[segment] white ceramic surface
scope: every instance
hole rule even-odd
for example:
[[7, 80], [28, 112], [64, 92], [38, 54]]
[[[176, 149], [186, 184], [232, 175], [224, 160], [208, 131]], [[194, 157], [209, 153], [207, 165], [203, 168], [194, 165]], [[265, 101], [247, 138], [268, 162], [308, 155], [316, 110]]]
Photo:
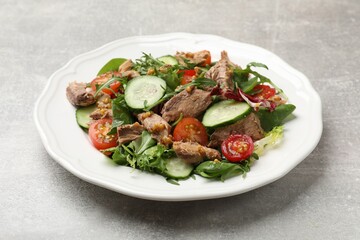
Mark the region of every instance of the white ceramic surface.
[[[309, 80], [301, 73], [291, 67], [274, 54], [262, 48], [212, 35], [202, 35], [183, 33], [173, 33], [161, 35], [132, 37], [118, 40], [110, 43], [90, 52], [77, 56], [51, 76], [46, 87], [36, 103], [34, 114], [35, 121], [45, 148], [56, 161], [73, 174], [86, 181], [130, 196], [147, 199], [167, 201], [180, 201], [219, 198], [239, 194], [262, 186], [282, 177], [308, 156], [320, 140], [322, 129], [321, 101], [318, 95], [312, 87]], [[93, 79], [99, 69], [111, 58], [119, 57], [135, 59], [140, 57], [143, 51], [157, 57], [168, 54], [173, 54], [177, 51], [195, 51], [204, 49], [211, 50], [213, 60], [219, 59], [221, 50], [228, 51], [230, 59], [234, 62], [243, 66], [252, 61], [261, 62], [267, 65], [270, 70], [257, 69], [263, 74], [272, 79], [289, 96], [289, 102], [297, 106], [294, 114], [296, 118], [286, 123], [283, 142], [279, 147], [268, 152], [257, 161], [245, 178], [235, 177], [224, 182], [212, 181], [196, 176], [195, 180], [191, 178], [185, 181], [181, 181], [179, 186], [170, 184], [161, 176], [134, 170], [128, 167], [114, 165], [92, 146], [86, 135], [78, 126], [75, 119], [75, 109], [66, 99], [65, 90], [69, 82], [74, 80], [88, 82]]]

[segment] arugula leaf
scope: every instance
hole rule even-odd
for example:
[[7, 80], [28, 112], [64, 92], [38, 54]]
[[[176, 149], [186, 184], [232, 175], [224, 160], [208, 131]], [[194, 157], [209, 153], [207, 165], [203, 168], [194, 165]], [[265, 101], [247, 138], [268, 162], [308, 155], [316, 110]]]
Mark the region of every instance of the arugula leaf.
[[260, 67], [264, 68], [268, 70], [268, 67], [264, 64], [256, 62], [249, 62], [251, 63], [247, 64], [247, 68], [254, 67]]
[[160, 72], [156, 75], [159, 77], [165, 80], [167, 85], [171, 90], [175, 90], [176, 87], [180, 85], [180, 80], [178, 74], [177, 75], [178, 69], [175, 67], [171, 67], [165, 72], [164, 73]]
[[191, 82], [184, 85], [179, 86], [175, 91], [178, 93], [184, 90], [188, 87], [192, 86], [196, 86], [197, 88], [204, 89], [208, 87], [215, 87], [217, 84], [214, 80], [206, 78], [197, 78]]
[[172, 91], [174, 91], [176, 87], [180, 85], [180, 79], [177, 73], [181, 66], [177, 65], [169, 65], [155, 58], [150, 54], [143, 53], [143, 55], [140, 59], [136, 59], [134, 64], [133, 69], [137, 71], [142, 75], [149, 75], [149, 74], [157, 76], [165, 80], [168, 88], [169, 87]]
[[120, 58], [114, 58], [107, 62], [100, 70], [97, 75], [99, 76], [100, 75], [110, 71], [117, 71], [120, 65], [126, 61], [128, 59]]
[[222, 181], [238, 175], [243, 175], [250, 171], [250, 164], [249, 160], [245, 160], [238, 164], [222, 161], [223, 162], [213, 161], [206, 161], [198, 165], [194, 171], [197, 174], [201, 176], [206, 178], [219, 179]]
[[283, 123], [284, 119], [292, 113], [295, 109], [295, 105], [289, 104], [284, 104], [278, 106], [271, 112], [265, 109], [259, 109], [259, 111], [255, 113], [258, 117], [261, 123], [262, 128], [266, 131], [271, 131], [274, 127], [279, 126]]
[[[257, 84], [264, 83], [268, 83], [277, 90], [278, 93], [282, 95], [285, 100], [288, 97], [284, 94], [283, 90], [276, 86], [270, 79], [251, 69], [251, 67], [260, 67], [264, 68], [268, 70], [268, 68], [265, 64], [254, 62], [250, 62], [252, 63], [247, 64], [247, 66], [245, 69], [235, 68], [233, 72], [233, 79], [236, 85], [240, 87], [241, 88], [243, 92], [247, 93], [251, 91]], [[257, 78], [255, 82], [254, 78], [248, 79], [250, 75], [252, 75]], [[247, 83], [245, 82], [252, 81], [252, 83]]]
[[164, 65], [165, 64], [161, 61], [153, 57], [152, 56], [151, 54], [147, 54], [143, 52], [143, 56], [138, 59], [136, 59], [134, 65], [133, 64], [133, 69], [140, 73], [141, 75], [145, 75], [149, 72], [148, 71], [150, 68], [156, 70], [153, 68], [158, 68]]
[[254, 77], [245, 82], [241, 82], [239, 83], [239, 87], [244, 91], [242, 92], [249, 93], [257, 84], [258, 86], [258, 77]]

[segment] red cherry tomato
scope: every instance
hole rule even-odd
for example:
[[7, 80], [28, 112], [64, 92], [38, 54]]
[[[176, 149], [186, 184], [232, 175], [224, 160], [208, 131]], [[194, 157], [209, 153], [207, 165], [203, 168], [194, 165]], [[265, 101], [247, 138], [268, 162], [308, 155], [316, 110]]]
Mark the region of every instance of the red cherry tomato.
[[267, 85], [260, 84], [260, 85], [255, 86], [252, 90], [259, 93], [254, 94], [253, 97], [256, 97], [262, 99], [268, 99], [276, 94], [276, 90], [273, 88]]
[[[112, 77], [114, 73], [106, 73], [97, 77], [91, 82], [91, 86], [93, 91], [96, 91], [96, 87], [97, 85], [100, 86], [105, 83]], [[114, 95], [114, 91], [115, 93], [119, 92], [119, 91], [121, 84], [119, 81], [115, 81], [109, 85], [110, 88], [105, 88], [101, 91], [113, 97]]]
[[206, 65], [210, 65], [211, 63], [211, 55], [209, 51], [209, 54], [205, 61], [201, 66], [205, 67]]
[[231, 162], [239, 162], [244, 160], [248, 158], [252, 154], [254, 149], [254, 145], [252, 139], [247, 135], [235, 134], [237, 135], [231, 135], [224, 141], [223, 142], [221, 146], [221, 150], [226, 159]]
[[117, 134], [107, 135], [107, 133], [111, 130], [112, 120], [110, 119], [99, 119], [101, 120], [97, 120], [92, 123], [91, 124], [89, 128], [89, 136], [91, 141], [95, 147], [99, 150], [101, 150], [117, 146], [117, 142], [118, 138]]
[[179, 73], [183, 73], [181, 80], [181, 85], [184, 85], [191, 82], [193, 80], [193, 76], [197, 75], [196, 74], [195, 70], [179, 70]]
[[176, 126], [173, 133], [173, 139], [176, 141], [191, 141], [196, 142], [204, 146], [208, 144], [208, 136], [205, 128], [201, 122], [195, 118], [190, 117], [186, 117], [181, 120]]

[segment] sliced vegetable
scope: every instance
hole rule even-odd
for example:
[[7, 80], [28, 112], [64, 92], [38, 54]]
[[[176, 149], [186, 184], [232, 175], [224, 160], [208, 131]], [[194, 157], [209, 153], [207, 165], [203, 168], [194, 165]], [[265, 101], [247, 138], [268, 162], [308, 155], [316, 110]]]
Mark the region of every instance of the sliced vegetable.
[[111, 129], [112, 125], [112, 120], [110, 119], [101, 119], [95, 121], [91, 123], [89, 130], [89, 135], [90, 139], [93, 144], [97, 149], [101, 150], [117, 146], [117, 140], [118, 138], [117, 133], [113, 134], [108, 134]]
[[211, 65], [211, 55], [209, 51], [207, 52], [209, 53], [208, 56], [205, 61], [201, 66], [206, 67], [204, 66]]
[[112, 59], [103, 66], [100, 70], [97, 75], [99, 75], [98, 76], [107, 72], [110, 72], [117, 71], [120, 65], [126, 61], [128, 59], [120, 58], [116, 58]]
[[206, 146], [208, 143], [208, 136], [206, 132], [206, 130], [204, 126], [200, 121], [195, 118], [190, 117], [186, 117], [181, 120], [176, 126], [173, 133], [173, 139], [176, 141], [189, 141], [196, 142], [202, 145]]
[[261, 109], [257, 112], [256, 113], [260, 120], [262, 128], [266, 131], [269, 131], [275, 127], [278, 126], [282, 125], [283, 121], [294, 111], [296, 107], [294, 105], [290, 104], [283, 104], [275, 108], [275, 110], [271, 112], [265, 109]]
[[134, 109], [143, 109], [147, 107], [145, 106], [151, 105], [161, 99], [165, 92], [166, 87], [166, 83], [163, 79], [153, 76], [142, 76], [132, 79], [127, 85], [125, 91], [125, 100], [128, 106]]
[[[103, 74], [95, 78], [90, 84], [93, 91], [97, 91], [98, 88], [109, 81], [112, 77], [113, 74], [111, 73], [105, 73], [107, 74]], [[101, 91], [113, 97], [115, 94], [115, 93], [119, 92], [120, 87], [121, 85], [120, 81], [115, 81], [117, 80], [113, 81], [109, 85], [109, 87], [103, 87]]]
[[187, 84], [191, 82], [192, 82], [193, 78], [196, 74], [195, 70], [191, 70], [193, 69], [189, 70], [179, 70], [179, 73], [183, 75], [182, 76], [180, 84], [183, 85]]
[[179, 64], [176, 58], [170, 55], [168, 55], [160, 57], [157, 59], [165, 63], [165, 64], [174, 65], [172, 66], [177, 65]]
[[96, 105], [94, 104], [86, 107], [78, 108], [76, 111], [76, 119], [78, 124], [82, 127], [87, 129], [89, 128], [89, 124], [92, 119], [91, 117], [90, 119], [90, 114], [95, 111], [96, 107]]
[[261, 99], [268, 99], [276, 94], [276, 90], [268, 85], [260, 84], [253, 88], [253, 91], [258, 92], [251, 96]]
[[204, 115], [202, 122], [205, 127], [217, 127], [233, 123], [240, 119], [244, 118], [251, 111], [251, 107], [246, 103], [242, 102], [238, 102], [234, 100], [225, 100], [217, 103], [208, 108]]
[[165, 175], [173, 179], [183, 179], [189, 177], [192, 172], [194, 167], [190, 164], [189, 164], [182, 159], [177, 157], [173, 157], [165, 160], [166, 164], [166, 166]]
[[221, 149], [222, 153], [228, 161], [233, 162], [239, 162], [244, 160], [251, 156], [251, 153], [252, 155], [254, 149], [254, 145], [252, 139], [247, 135], [238, 134], [234, 135], [230, 135], [221, 145]]

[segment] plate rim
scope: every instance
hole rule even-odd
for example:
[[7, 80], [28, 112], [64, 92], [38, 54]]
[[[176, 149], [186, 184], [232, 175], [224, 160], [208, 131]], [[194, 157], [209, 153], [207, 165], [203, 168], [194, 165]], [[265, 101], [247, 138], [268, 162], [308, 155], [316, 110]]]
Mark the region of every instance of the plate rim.
[[[52, 158], [68, 171], [79, 178], [96, 185], [130, 196], [149, 200], [168, 201], [186, 201], [210, 199], [226, 197], [240, 194], [261, 187], [277, 180], [285, 175], [297, 166], [301, 162], [315, 149], [321, 138], [323, 128], [321, 99], [319, 95], [313, 87], [309, 79], [302, 73], [288, 64], [278, 56], [268, 50], [258, 46], [225, 38], [220, 36], [208, 34], [195, 34], [191, 33], [175, 32], [175, 33], [135, 36], [118, 39], [103, 45], [93, 50], [81, 54], [74, 57], [50, 76], [43, 90], [36, 100], [33, 115], [34, 121], [44, 146], [46, 150]], [[295, 161], [286, 168], [276, 172], [270, 180], [264, 181], [254, 186], [235, 191], [213, 194], [210, 193], [197, 196], [165, 196], [157, 194], [140, 193], [131, 189], [121, 188], [110, 183], [95, 178], [74, 167], [68, 160], [64, 159], [53, 149], [49, 143], [49, 139], [44, 129], [41, 125], [39, 108], [45, 96], [47, 91], [54, 82], [55, 77], [75, 63], [85, 57], [94, 53], [100, 52], [110, 47], [133, 41], [137, 39], [147, 39], [176, 38], [176, 37], [185, 39], [208, 38], [215, 39], [237, 45], [240, 44], [268, 54], [274, 60], [300, 78], [307, 88], [306, 90], [312, 94], [313, 107], [318, 109], [317, 124], [318, 130], [313, 137], [313, 144]]]

